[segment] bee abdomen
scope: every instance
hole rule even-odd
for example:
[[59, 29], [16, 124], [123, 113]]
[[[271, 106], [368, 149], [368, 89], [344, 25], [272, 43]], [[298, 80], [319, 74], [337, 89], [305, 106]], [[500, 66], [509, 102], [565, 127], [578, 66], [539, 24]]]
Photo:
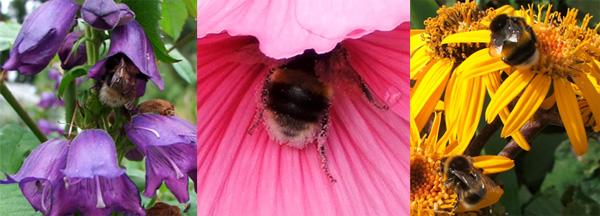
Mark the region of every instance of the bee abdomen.
[[[522, 44], [519, 44], [513, 48], [511, 48], [515, 50], [506, 50], [507, 53], [512, 53], [503, 58], [503, 59], [507, 64], [515, 66], [515, 65], [519, 65], [524, 64], [531, 62], [536, 55], [537, 49], [535, 43], [536, 43], [535, 36], [529, 34], [532, 39], [530, 40], [526, 40], [526, 42]], [[505, 50], [503, 50], [504, 54]], [[503, 48], [506, 49], [508, 48]]]
[[[310, 123], [314, 123], [318, 122], [321, 116], [327, 110], [329, 99], [322, 95], [312, 92], [308, 89], [304, 89], [296, 85], [276, 82], [271, 84], [268, 97], [267, 108], [275, 112], [279, 117], [277, 121], [282, 125], [293, 127], [296, 125], [303, 125], [308, 122]], [[282, 118], [283, 116], [291, 118], [286, 120]]]
[[[465, 202], [469, 204], [473, 204], [478, 203], [483, 200], [483, 197], [476, 193], [465, 193], [465, 197], [463, 198], [464, 202]], [[486, 194], [487, 190], [485, 187], [484, 188], [480, 188], [481, 192], [480, 194]]]

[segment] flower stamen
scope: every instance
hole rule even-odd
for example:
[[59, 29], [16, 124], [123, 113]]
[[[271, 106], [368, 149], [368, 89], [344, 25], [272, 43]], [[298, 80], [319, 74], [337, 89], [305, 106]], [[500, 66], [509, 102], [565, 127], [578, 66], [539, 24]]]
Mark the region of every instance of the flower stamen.
[[106, 206], [103, 200], [101, 189], [100, 187], [99, 176], [94, 176], [95, 180], [96, 187], [97, 193], [97, 201], [96, 208], [105, 208]]

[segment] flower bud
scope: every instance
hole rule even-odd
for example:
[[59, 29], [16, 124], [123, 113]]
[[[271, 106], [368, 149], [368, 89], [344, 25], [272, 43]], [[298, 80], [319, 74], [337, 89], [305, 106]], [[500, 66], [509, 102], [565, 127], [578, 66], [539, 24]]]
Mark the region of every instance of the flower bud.
[[75, 56], [73, 55], [72, 50], [75, 43], [81, 36], [83, 34], [83, 30], [75, 31], [68, 34], [59, 50], [58, 55], [61, 61], [61, 67], [65, 70], [69, 70], [76, 66], [82, 65], [86, 63], [87, 59], [86, 48], [84, 43], [82, 43], [78, 46], [77, 51]]

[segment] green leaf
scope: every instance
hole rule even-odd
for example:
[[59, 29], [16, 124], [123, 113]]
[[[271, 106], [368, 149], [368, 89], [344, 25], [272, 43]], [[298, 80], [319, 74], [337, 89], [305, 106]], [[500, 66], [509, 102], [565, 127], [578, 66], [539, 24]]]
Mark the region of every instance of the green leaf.
[[502, 196], [499, 202], [504, 206], [505, 210], [510, 215], [521, 215], [521, 207], [519, 201], [519, 187], [518, 183], [515, 168], [507, 171], [500, 173], [496, 180], [498, 182], [502, 182], [504, 186], [503, 187], [504, 194]]
[[555, 156], [554, 166], [552, 172], [548, 173], [541, 187], [542, 191], [546, 190], [550, 188], [554, 188], [560, 193], [566, 190], [566, 188], [572, 185], [575, 185], [579, 182], [584, 178], [583, 171], [581, 164], [573, 155], [571, 148], [571, 142], [565, 141], [556, 149]]
[[425, 27], [423, 23], [427, 18], [437, 16], [436, 10], [440, 7], [434, 0], [420, 0], [416, 1], [410, 1], [410, 15], [411, 29], [424, 29]]
[[190, 84], [196, 85], [196, 74], [195, 67], [192, 67], [191, 63], [176, 49], [170, 51], [173, 57], [180, 59], [183, 59], [179, 62], [171, 64], [175, 70], [180, 77]]
[[0, 171], [12, 174], [16, 173], [19, 169], [24, 160], [26, 152], [37, 147], [40, 143], [39, 141], [32, 132], [22, 127], [15, 124], [8, 124], [0, 129], [0, 158], [3, 158], [0, 161]]
[[58, 91], [58, 96], [60, 100], [61, 99], [64, 92], [69, 83], [78, 77], [82, 76], [87, 75], [87, 73], [92, 66], [90, 65], [86, 65], [82, 66], [77, 66], [66, 72], [60, 83]]
[[172, 63], [179, 61], [170, 56], [168, 54], [164, 45], [162, 41], [162, 37], [160, 32], [160, 28], [159, 21], [161, 17], [160, 0], [146, 0], [142, 1], [136, 0], [124, 0], [121, 2], [127, 4], [130, 9], [135, 12], [135, 20], [141, 25], [149, 39], [152, 45], [156, 58], [161, 61], [167, 63]]
[[[188, 11], [186, 8], [185, 1], [179, 0], [164, 0], [161, 4], [162, 10], [161, 9], [162, 14], [162, 18], [160, 21], [161, 26], [164, 32], [168, 35], [172, 37], [175, 42], [179, 37], [186, 19], [188, 15]], [[176, 55], [172, 57], [177, 58]]]
[[519, 155], [515, 161], [517, 171], [531, 190], [535, 193], [534, 188], [539, 188], [548, 172], [552, 170], [554, 160], [555, 150], [561, 143], [556, 140], [562, 140], [569, 139], [565, 133], [550, 134], [542, 133], [536, 137], [533, 142], [530, 142], [531, 148], [528, 152], [524, 151]]
[[12, 43], [14, 42], [16, 38], [21, 27], [21, 25], [16, 23], [6, 22], [0, 22], [0, 30], [1, 28], [0, 35], [0, 51], [6, 50], [10, 48]]
[[184, 0], [184, 3], [188, 12], [189, 15], [194, 18], [197, 18], [197, 1], [193, 0]]
[[588, 150], [586, 154], [581, 156], [581, 163], [584, 170], [584, 174], [587, 178], [588, 177], [594, 173], [595, 171], [600, 169], [600, 163], [597, 161], [600, 161], [600, 142], [598, 139], [590, 138], [588, 140]]
[[0, 185], [0, 215], [5, 216], [14, 216], [37, 215], [43, 215], [39, 212], [36, 212], [24, 196], [23, 196], [18, 184], [9, 184], [5, 185]]
[[536, 194], [530, 203], [524, 207], [524, 215], [556, 215], [560, 213], [564, 208], [563, 204], [560, 201], [560, 196], [556, 194], [556, 190], [549, 190], [540, 194]]

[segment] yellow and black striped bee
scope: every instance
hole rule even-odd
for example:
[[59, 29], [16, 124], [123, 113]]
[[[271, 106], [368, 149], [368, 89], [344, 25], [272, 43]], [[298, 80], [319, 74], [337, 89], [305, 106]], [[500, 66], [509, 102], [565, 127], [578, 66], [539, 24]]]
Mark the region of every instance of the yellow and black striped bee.
[[106, 105], [114, 108], [118, 108], [124, 106], [127, 110], [131, 110], [135, 107], [136, 98], [137, 76], [140, 74], [138, 68], [125, 56], [121, 54], [118, 54], [108, 59], [105, 66], [107, 71], [102, 80], [98, 85], [98, 92], [100, 101]]
[[505, 14], [500, 14], [493, 19], [490, 25], [491, 35], [491, 41], [489, 47], [489, 52], [490, 56], [495, 57], [500, 56], [505, 63], [519, 69], [528, 69], [539, 61], [540, 55], [538, 48], [536, 46], [537, 38], [531, 26], [527, 25], [524, 18], [509, 16]]
[[458, 201], [454, 207], [453, 211], [460, 212], [474, 211], [488, 206], [498, 201], [503, 192], [503, 190], [490, 178], [483, 174], [482, 170], [473, 167], [473, 160], [470, 156], [454, 155], [441, 159], [440, 161], [441, 170], [446, 177], [445, 185], [450, 189], [454, 190], [458, 197]]

